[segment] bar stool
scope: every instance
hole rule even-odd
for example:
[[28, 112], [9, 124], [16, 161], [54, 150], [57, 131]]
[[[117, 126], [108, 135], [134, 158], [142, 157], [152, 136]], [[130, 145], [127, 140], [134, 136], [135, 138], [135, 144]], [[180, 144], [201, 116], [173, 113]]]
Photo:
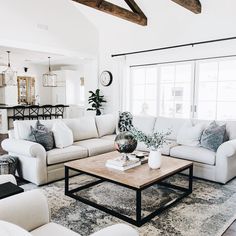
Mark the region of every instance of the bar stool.
[[25, 106], [14, 106], [13, 109], [13, 116], [11, 118], [14, 120], [12, 121], [17, 120], [24, 120], [25, 118], [25, 114], [24, 116], [25, 112]]
[[29, 115], [25, 116], [26, 117], [30, 120], [32, 120], [37, 119], [38, 121], [39, 117], [39, 106], [37, 105], [31, 105], [29, 108]]
[[25, 106], [15, 106], [11, 107], [13, 108], [13, 114], [12, 116], [8, 116], [8, 127], [10, 127], [10, 119], [13, 119], [13, 121], [18, 120], [24, 120], [25, 118]]
[[55, 105], [55, 113], [51, 115], [53, 115], [57, 120], [59, 117], [63, 118], [64, 110], [64, 105], [62, 104], [57, 104], [59, 105]]
[[39, 116], [42, 116], [43, 119], [47, 119], [47, 118], [51, 119], [52, 117], [52, 105], [45, 105], [41, 106], [43, 110], [43, 114]]

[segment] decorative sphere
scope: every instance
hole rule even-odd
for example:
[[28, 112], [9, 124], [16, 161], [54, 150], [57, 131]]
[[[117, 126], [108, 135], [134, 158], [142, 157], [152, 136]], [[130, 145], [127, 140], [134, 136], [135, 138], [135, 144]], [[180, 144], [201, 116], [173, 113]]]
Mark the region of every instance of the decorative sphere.
[[136, 149], [137, 145], [137, 140], [136, 140], [131, 132], [127, 131], [128, 132], [122, 132], [116, 136], [115, 141], [115, 147], [118, 152], [123, 153], [131, 153]]

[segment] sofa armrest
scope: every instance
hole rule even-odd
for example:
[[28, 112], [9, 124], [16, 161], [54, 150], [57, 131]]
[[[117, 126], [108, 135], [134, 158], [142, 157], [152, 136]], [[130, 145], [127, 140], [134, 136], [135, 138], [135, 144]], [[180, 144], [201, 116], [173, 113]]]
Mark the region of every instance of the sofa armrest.
[[226, 183], [230, 180], [236, 176], [236, 139], [228, 141], [220, 145], [216, 153], [216, 160], [215, 167], [216, 165], [215, 177], [216, 181], [222, 183]]
[[49, 223], [50, 219], [50, 215], [47, 198], [42, 192], [41, 190], [32, 190], [2, 199], [0, 202], [0, 220], [6, 221], [17, 225], [21, 227], [27, 231], [31, 231], [45, 224]]
[[217, 151], [216, 156], [220, 157], [220, 158], [224, 157], [228, 158], [226, 157], [232, 157], [230, 156], [236, 155], [236, 139], [235, 139], [225, 142], [219, 146], [218, 150]]
[[46, 156], [46, 151], [43, 146], [37, 143], [29, 141], [24, 140], [10, 139], [6, 139], [2, 141], [1, 145], [4, 150], [10, 153], [12, 153], [26, 156], [31, 157]]
[[129, 236], [139, 236], [139, 233], [134, 229], [132, 227], [125, 224], [117, 224], [105, 228], [99, 231], [94, 233], [91, 235], [89, 236], [118, 236], [122, 235]]
[[10, 182], [16, 185], [17, 185], [16, 178], [15, 179], [14, 175], [10, 174], [5, 174], [7, 175], [0, 175], [0, 184], [7, 183], [5, 182]]

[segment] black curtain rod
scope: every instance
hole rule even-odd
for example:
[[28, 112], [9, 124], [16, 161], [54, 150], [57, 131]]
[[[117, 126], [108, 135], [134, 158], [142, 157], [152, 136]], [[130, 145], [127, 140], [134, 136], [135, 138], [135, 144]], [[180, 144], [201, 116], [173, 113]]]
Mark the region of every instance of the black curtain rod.
[[201, 41], [192, 43], [182, 44], [171, 46], [159, 48], [153, 49], [144, 50], [131, 52], [116, 54], [112, 54], [111, 57], [117, 57], [129, 55], [144, 53], [156, 51], [166, 50], [171, 49], [183, 47], [193, 46], [203, 44], [207, 44], [212, 43], [219, 42], [223, 41], [236, 40], [236, 37], [231, 37], [227, 38], [224, 38], [212, 40], [205, 41]]

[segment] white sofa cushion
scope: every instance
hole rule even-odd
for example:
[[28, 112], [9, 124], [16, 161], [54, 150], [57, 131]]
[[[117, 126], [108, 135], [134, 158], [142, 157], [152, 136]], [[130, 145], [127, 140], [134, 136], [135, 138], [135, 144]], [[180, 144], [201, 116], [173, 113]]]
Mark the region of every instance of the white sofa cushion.
[[203, 123], [199, 123], [194, 125], [190, 119], [189, 121], [185, 122], [185, 123], [181, 128], [178, 133], [177, 138], [177, 143], [180, 144], [190, 146], [198, 146], [200, 143], [201, 136], [204, 129], [204, 127]]
[[116, 120], [115, 116], [111, 114], [107, 114], [107, 115], [96, 116], [95, 120], [96, 120], [97, 129], [98, 131], [99, 137], [102, 137], [106, 135], [110, 135], [115, 133], [116, 127]]
[[32, 236], [32, 234], [31, 234], [22, 228], [14, 224], [4, 221], [0, 221], [0, 235], [3, 236]]
[[50, 218], [50, 214], [48, 206], [48, 201], [42, 190], [34, 189], [35, 190], [28, 191], [11, 196], [0, 200], [0, 219], [17, 225], [29, 232], [42, 225], [49, 223]]
[[97, 138], [98, 136], [97, 128], [96, 125], [95, 121], [95, 117], [89, 116], [85, 116], [87, 117], [83, 117], [75, 119], [66, 119], [62, 121], [72, 130], [73, 134], [74, 142], [77, 141], [94, 138]]
[[137, 129], [145, 133], [146, 134], [152, 134], [153, 132], [154, 127], [156, 119], [155, 117], [149, 116], [134, 116], [133, 119], [133, 126]]
[[170, 149], [170, 156], [188, 160], [202, 163], [210, 165], [215, 165], [215, 163], [216, 153], [207, 149], [200, 147], [195, 147], [180, 145], [181, 146], [177, 146]]
[[55, 148], [57, 149], [53, 149], [47, 152], [47, 164], [50, 165], [61, 163], [68, 161], [74, 160], [76, 159], [83, 158], [88, 156], [88, 152], [86, 148], [80, 146], [74, 145], [61, 149]]
[[71, 230], [64, 227], [55, 223], [51, 223], [53, 222], [46, 224], [30, 232], [34, 236], [50, 236], [48, 235], [55, 236], [80, 236], [80, 235], [72, 231]]
[[166, 137], [171, 140], [175, 140], [177, 139], [177, 135], [180, 129], [187, 120], [187, 119], [172, 118], [162, 117], [157, 117], [154, 128], [154, 132], [162, 132], [166, 133], [169, 130], [171, 130], [171, 134]]
[[54, 137], [55, 142], [55, 146], [58, 148], [64, 148], [72, 145], [73, 143], [73, 134], [70, 128], [63, 122], [59, 120], [53, 124], [52, 130]]
[[85, 140], [74, 143], [74, 145], [77, 145], [86, 148], [88, 150], [89, 156], [92, 156], [101, 154], [113, 151], [115, 150], [114, 143], [113, 141], [104, 139], [88, 139], [90, 140]]
[[102, 139], [104, 139], [109, 140], [114, 142], [116, 137], [116, 134], [111, 134], [113, 135], [107, 135], [102, 137]]

